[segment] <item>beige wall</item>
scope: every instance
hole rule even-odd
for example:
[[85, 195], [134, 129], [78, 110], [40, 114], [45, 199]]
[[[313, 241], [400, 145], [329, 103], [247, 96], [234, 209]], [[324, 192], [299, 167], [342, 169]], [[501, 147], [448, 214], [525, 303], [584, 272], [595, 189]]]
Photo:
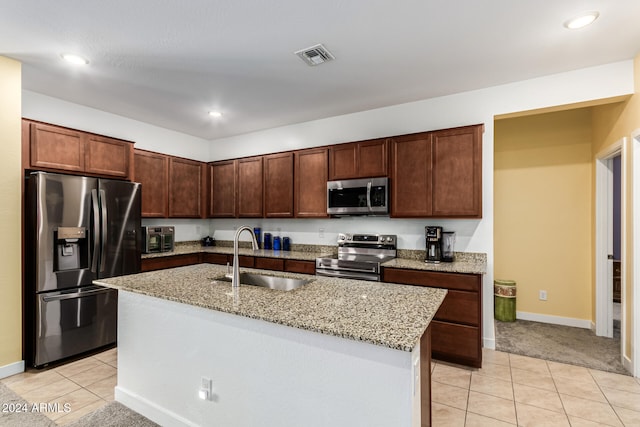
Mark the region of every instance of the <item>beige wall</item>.
[[[634, 59], [634, 72], [635, 94], [623, 103], [594, 107], [593, 114], [594, 156], [600, 151], [625, 137], [627, 138], [627, 145], [624, 150], [629, 154], [633, 152], [631, 137], [631, 133], [640, 128], [640, 54]], [[634, 318], [632, 309], [634, 268], [636, 268], [631, 261], [633, 257], [632, 240], [628, 238], [623, 253], [625, 285], [624, 302], [626, 310], [625, 351], [625, 356], [631, 358], [633, 349], [631, 337], [635, 328], [640, 322], [633, 323]], [[626, 155], [626, 174], [622, 178], [627, 184], [625, 197], [627, 201], [626, 222], [627, 236], [631, 236], [631, 232], [633, 224], [632, 195], [633, 187], [631, 181], [633, 170], [631, 155]]]
[[0, 57], [0, 166], [0, 232], [3, 242], [3, 250], [0, 259], [0, 368], [22, 360], [21, 303], [21, 161], [20, 145], [21, 139], [21, 64], [11, 59]]
[[[580, 109], [499, 120], [495, 121], [494, 194], [494, 275], [496, 279], [511, 279], [517, 281], [517, 311], [591, 321], [593, 300], [592, 291], [592, 151], [591, 108]], [[548, 301], [540, 301], [538, 297], [539, 290], [547, 290]]]

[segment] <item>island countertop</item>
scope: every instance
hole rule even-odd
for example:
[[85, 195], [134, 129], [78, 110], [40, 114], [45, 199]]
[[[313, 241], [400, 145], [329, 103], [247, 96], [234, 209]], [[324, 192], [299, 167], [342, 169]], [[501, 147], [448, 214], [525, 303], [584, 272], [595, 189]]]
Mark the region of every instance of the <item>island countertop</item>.
[[226, 267], [212, 264], [198, 264], [189, 266], [97, 280], [95, 284], [191, 305], [340, 337], [411, 352], [428, 326], [446, 295], [446, 290], [434, 288], [325, 277], [242, 268], [240, 271], [285, 277], [312, 279], [310, 283], [292, 291], [281, 291], [241, 284], [234, 294], [229, 282], [214, 280], [227, 272]]

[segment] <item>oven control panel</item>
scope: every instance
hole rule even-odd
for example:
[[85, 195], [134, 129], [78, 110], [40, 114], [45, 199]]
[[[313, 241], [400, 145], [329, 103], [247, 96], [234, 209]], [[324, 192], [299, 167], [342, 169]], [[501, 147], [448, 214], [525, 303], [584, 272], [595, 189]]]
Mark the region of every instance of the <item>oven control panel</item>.
[[338, 245], [345, 244], [362, 245], [364, 248], [368, 245], [381, 245], [396, 246], [397, 240], [397, 235], [367, 234], [349, 234], [339, 233], [337, 241]]

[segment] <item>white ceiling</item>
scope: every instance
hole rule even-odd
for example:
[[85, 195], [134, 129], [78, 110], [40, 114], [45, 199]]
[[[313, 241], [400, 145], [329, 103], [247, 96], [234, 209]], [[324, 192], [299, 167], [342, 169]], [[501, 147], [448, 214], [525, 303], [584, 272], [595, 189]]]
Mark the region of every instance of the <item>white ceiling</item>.
[[[640, 50], [640, 0], [331, 0], [69, 0], [2, 0], [0, 11], [0, 54], [23, 62], [23, 88], [210, 140], [252, 131], [350, 113], [491, 86], [596, 65], [634, 58]], [[336, 57], [334, 61], [310, 68], [293, 52], [322, 42]], [[592, 26], [571, 32], [563, 27], [564, 21], [585, 10], [598, 10], [601, 16]], [[59, 60], [62, 52], [81, 53], [91, 61], [89, 66], [78, 68]], [[215, 108], [225, 114], [217, 121], [206, 114]]]

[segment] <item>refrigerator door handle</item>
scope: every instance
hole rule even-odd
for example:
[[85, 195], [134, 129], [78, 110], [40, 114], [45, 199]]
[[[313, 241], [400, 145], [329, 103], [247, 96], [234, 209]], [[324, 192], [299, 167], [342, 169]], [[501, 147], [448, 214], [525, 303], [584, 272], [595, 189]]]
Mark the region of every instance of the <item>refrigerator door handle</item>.
[[91, 272], [96, 272], [97, 268], [99, 253], [99, 238], [100, 226], [99, 203], [97, 191], [96, 189], [91, 190], [91, 195], [93, 215], [93, 249], [91, 267]]
[[67, 294], [52, 296], [46, 296], [41, 299], [46, 302], [65, 300], [74, 299], [100, 294], [107, 293], [113, 291], [109, 287], [104, 289], [99, 289], [83, 292], [79, 292]]
[[106, 256], [105, 252], [106, 250], [108, 237], [107, 232], [108, 219], [107, 215], [106, 196], [105, 191], [101, 189], [100, 193], [101, 219], [101, 224], [102, 228], [101, 239], [102, 246], [101, 247], [101, 255], [100, 272], [104, 272], [106, 263]]

